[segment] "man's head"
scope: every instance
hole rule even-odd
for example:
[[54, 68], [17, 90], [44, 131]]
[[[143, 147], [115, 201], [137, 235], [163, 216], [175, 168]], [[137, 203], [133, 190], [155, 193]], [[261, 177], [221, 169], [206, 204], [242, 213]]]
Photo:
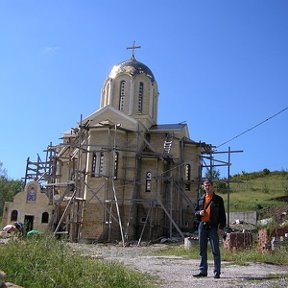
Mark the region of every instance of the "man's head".
[[213, 187], [213, 181], [210, 179], [205, 179], [203, 183], [203, 185], [208, 184], [212, 185]]
[[209, 179], [207, 179], [203, 182], [203, 186], [206, 193], [213, 193], [213, 181]]

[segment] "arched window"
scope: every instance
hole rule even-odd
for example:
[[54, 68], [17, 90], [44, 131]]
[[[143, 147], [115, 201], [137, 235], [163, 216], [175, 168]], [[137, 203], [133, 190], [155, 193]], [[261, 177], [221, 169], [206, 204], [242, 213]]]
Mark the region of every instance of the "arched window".
[[97, 156], [95, 152], [93, 152], [92, 163], [91, 172], [91, 176], [94, 177], [96, 176], [96, 166]]
[[151, 192], [152, 180], [152, 174], [151, 172], [147, 172], [146, 175], [146, 192]]
[[42, 216], [41, 222], [44, 223], [48, 223], [49, 221], [49, 213], [48, 212], [44, 212], [43, 211]]
[[190, 190], [191, 186], [190, 188], [191, 174], [191, 166], [190, 164], [186, 164], [185, 167], [185, 189], [186, 191], [190, 191]]
[[93, 154], [91, 166], [91, 177], [99, 177], [103, 174], [104, 164], [104, 154], [102, 151], [101, 153], [97, 152], [93, 152]]
[[138, 112], [142, 112], [143, 104], [143, 92], [144, 86], [143, 82], [140, 82], [139, 84], [138, 99]]
[[104, 167], [104, 154], [102, 151], [100, 154], [100, 158], [99, 173], [101, 175], [103, 175]]
[[17, 210], [13, 210], [11, 213], [11, 221], [17, 221], [18, 219], [18, 211]]
[[120, 83], [120, 91], [119, 95], [120, 93], [119, 97], [120, 95], [119, 100], [119, 109], [120, 111], [124, 111], [124, 107], [125, 91], [126, 81], [122, 80]]

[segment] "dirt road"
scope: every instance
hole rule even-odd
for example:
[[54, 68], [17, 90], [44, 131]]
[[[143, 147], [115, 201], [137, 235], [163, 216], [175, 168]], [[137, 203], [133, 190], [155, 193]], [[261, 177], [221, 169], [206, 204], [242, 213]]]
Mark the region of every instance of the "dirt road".
[[76, 244], [71, 244], [72, 248], [80, 251], [83, 255], [91, 257], [99, 258], [111, 261], [117, 261], [125, 265], [142, 273], [148, 273], [159, 277], [158, 284], [160, 288], [193, 288], [191, 287], [203, 288], [211, 287], [215, 288], [219, 287], [223, 288], [234, 287], [240, 288], [244, 287], [265, 288], [271, 287], [272, 288], [288, 288], [288, 266], [282, 266], [257, 263], [250, 263], [245, 266], [241, 266], [226, 262], [222, 262], [222, 273], [220, 279], [213, 279], [213, 263], [209, 263], [210, 269], [208, 273], [208, 277], [199, 279], [193, 277], [192, 275], [198, 272], [198, 260], [190, 260], [180, 257], [156, 256], [151, 256], [156, 251], [165, 247], [165, 245], [153, 245], [146, 247], [125, 247], [109, 245], [96, 245]]

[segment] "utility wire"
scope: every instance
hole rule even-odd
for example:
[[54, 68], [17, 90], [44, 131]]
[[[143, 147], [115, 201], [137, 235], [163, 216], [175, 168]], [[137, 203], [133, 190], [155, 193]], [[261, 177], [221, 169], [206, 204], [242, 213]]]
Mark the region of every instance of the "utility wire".
[[250, 131], [254, 129], [271, 119], [282, 113], [287, 110], [288, 110], [288, 105], [287, 107], [276, 113], [271, 116], [263, 121], [262, 121], [254, 126], [244, 131], [230, 139], [226, 141], [220, 145], [215, 148], [218, 148], [237, 138]]

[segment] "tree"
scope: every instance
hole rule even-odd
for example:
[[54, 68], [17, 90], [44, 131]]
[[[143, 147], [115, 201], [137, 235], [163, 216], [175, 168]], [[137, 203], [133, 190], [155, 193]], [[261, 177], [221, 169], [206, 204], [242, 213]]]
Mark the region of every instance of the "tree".
[[7, 178], [7, 172], [5, 168], [4, 169], [3, 164], [0, 160], [0, 177], [2, 178], [3, 177]]
[[205, 176], [206, 179], [210, 179], [214, 181], [217, 180], [221, 179], [220, 178], [220, 172], [217, 168], [217, 171], [216, 169], [212, 167], [211, 169], [206, 171]]
[[225, 181], [224, 180], [220, 180], [220, 172], [219, 170], [212, 167], [211, 170], [207, 170], [205, 174], [206, 179], [210, 179], [215, 182], [214, 185], [214, 186], [216, 189], [216, 191], [221, 191], [222, 193], [226, 193], [229, 189], [229, 187]]
[[12, 201], [15, 194], [21, 191], [21, 188], [22, 184], [20, 180], [8, 180], [7, 173], [6, 169], [3, 167], [3, 163], [1, 161], [0, 163], [0, 216], [4, 215], [3, 214], [3, 208], [6, 201]]

